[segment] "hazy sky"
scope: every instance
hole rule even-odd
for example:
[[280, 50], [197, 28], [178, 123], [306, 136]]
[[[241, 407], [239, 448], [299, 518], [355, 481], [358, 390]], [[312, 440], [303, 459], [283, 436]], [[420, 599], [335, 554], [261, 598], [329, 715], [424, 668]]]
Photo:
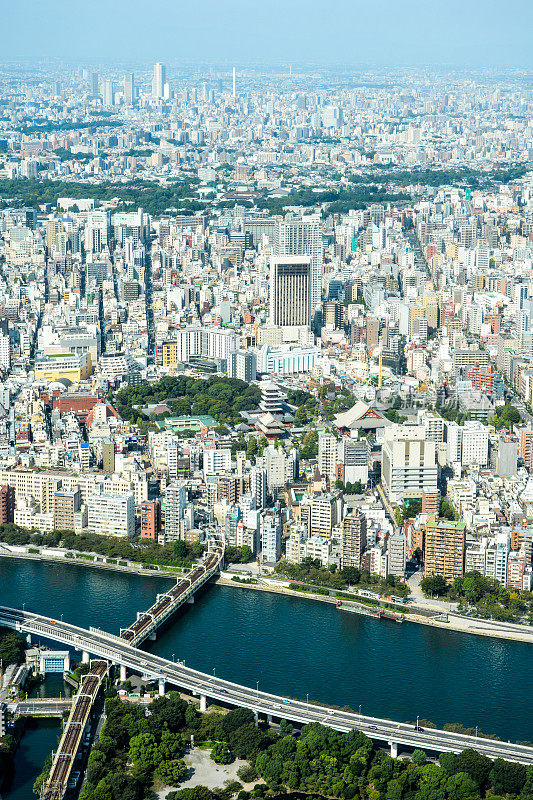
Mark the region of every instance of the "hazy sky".
[[159, 59], [170, 62], [206, 62], [246, 64], [259, 63], [299, 63], [365, 65], [434, 65], [533, 67], [533, 0], [185, 0], [0, 0], [0, 23], [3, 30], [0, 60], [33, 57], [50, 56], [79, 61], [90, 59], [147, 63]]

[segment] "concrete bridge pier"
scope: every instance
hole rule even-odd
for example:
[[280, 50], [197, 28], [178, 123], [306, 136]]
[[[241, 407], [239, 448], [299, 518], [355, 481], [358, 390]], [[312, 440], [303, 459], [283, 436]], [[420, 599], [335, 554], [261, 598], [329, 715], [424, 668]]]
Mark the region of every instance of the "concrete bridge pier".
[[259, 716], [258, 711], [254, 710], [254, 723], [256, 727], [258, 727], [259, 721]]
[[398, 743], [394, 741], [390, 741], [389, 743], [390, 747], [390, 752], [391, 758], [395, 758], [396, 759], [398, 755]]
[[272, 721], [273, 719], [272, 714], [267, 714], [266, 720], [267, 718], [267, 723], [270, 727], [272, 725]]
[[26, 640], [28, 644], [29, 645], [33, 644], [32, 643], [31, 635], [32, 634], [28, 633], [26, 635]]
[[205, 695], [200, 695], [200, 706], [199, 708], [200, 712], [205, 712], [207, 708], [207, 699]]
[[194, 595], [190, 595], [187, 599], [186, 602], [189, 604], [194, 604], [195, 602], [195, 600]]
[[82, 654], [82, 663], [87, 664], [90, 662], [90, 656], [88, 652], [87, 651], [83, 651]]
[[124, 665], [120, 665], [120, 682], [123, 683], [126, 681], [127, 674], [126, 672], [126, 668]]
[[164, 678], [160, 678], [159, 681], [158, 687], [160, 696], [164, 696], [165, 694], [165, 682]]

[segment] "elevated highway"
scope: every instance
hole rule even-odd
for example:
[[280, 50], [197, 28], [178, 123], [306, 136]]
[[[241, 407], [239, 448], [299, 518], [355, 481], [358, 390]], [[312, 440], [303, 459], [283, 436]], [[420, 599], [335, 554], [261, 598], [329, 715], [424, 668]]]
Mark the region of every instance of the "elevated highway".
[[167, 683], [199, 697], [201, 710], [205, 710], [207, 702], [211, 699], [230, 706], [250, 708], [256, 716], [263, 715], [268, 719], [286, 719], [296, 724], [317, 722], [343, 732], [356, 728], [378, 743], [389, 745], [393, 756], [402, 747], [412, 749], [419, 748], [431, 753], [458, 752], [466, 748], [472, 748], [493, 759], [498, 757], [527, 764], [533, 764], [533, 747], [498, 741], [434, 729], [416, 729], [416, 726], [340, 710], [252, 689], [193, 669], [138, 649], [119, 637], [94, 629], [88, 630], [38, 614], [0, 606], [0, 625], [47, 639], [89, 653], [135, 672], [149, 679], [158, 681], [161, 693]]

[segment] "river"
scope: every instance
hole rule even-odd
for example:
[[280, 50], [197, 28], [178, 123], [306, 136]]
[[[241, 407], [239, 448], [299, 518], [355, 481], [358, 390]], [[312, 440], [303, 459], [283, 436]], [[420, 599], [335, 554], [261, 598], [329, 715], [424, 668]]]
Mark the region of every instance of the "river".
[[[184, 660], [191, 666], [254, 687], [294, 697], [358, 709], [361, 703], [363, 713], [406, 721], [421, 717], [437, 723], [458, 722], [512, 740], [533, 740], [533, 721], [527, 711], [529, 690], [533, 680], [533, 649], [529, 644], [482, 637], [413, 624], [379, 620], [337, 610], [331, 605], [244, 588], [215, 586], [209, 587], [193, 606], [187, 606], [171, 627], [146, 646], [162, 656]], [[168, 579], [138, 576], [81, 566], [0, 558], [0, 604], [35, 610], [88, 628], [90, 624], [116, 633], [135, 618], [136, 611], [148, 608], [157, 593], [171, 585]], [[6, 792], [4, 800], [18, 800], [18, 796]]]

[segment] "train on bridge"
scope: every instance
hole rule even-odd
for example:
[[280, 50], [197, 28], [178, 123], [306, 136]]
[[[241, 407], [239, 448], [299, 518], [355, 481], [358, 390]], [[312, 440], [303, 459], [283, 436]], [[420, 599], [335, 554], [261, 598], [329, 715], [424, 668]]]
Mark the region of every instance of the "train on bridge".
[[224, 545], [221, 539], [213, 539], [203, 563], [181, 578], [176, 583], [168, 592], [158, 596], [157, 600], [147, 611], [140, 613], [137, 620], [129, 627], [121, 630], [120, 636], [126, 642], [136, 647], [145, 639], [185, 602], [193, 596], [196, 590], [205, 583], [220, 569], [224, 555]]
[[90, 666], [90, 670], [83, 680], [80, 690], [74, 702], [57, 751], [53, 761], [50, 773], [42, 788], [40, 796], [41, 800], [62, 800], [67, 791], [74, 764], [87, 724], [92, 709], [102, 683], [109, 671], [111, 665], [106, 661], [93, 661]]

